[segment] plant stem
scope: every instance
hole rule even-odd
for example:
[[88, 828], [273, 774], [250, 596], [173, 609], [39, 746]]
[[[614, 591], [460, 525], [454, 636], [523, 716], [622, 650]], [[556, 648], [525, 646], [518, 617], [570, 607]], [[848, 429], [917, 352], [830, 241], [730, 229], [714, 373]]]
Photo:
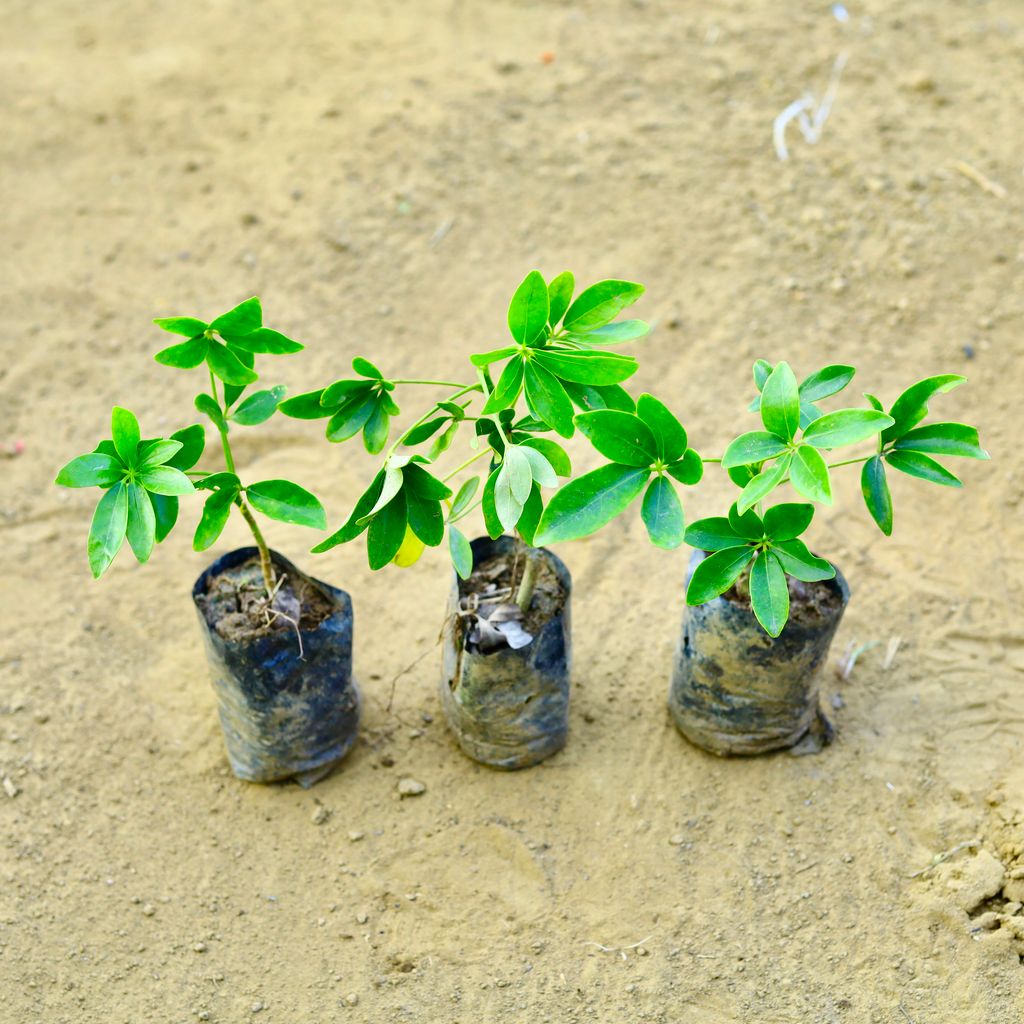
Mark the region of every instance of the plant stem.
[[457, 388], [466, 388], [463, 384], [456, 382], [432, 380], [406, 379], [396, 379], [389, 382], [398, 385], [418, 385], [448, 387]]
[[524, 614], [530, 607], [536, 584], [540, 565], [540, 552], [532, 546], [523, 545], [526, 549], [526, 560], [521, 581], [517, 592], [516, 603]]
[[862, 463], [869, 460], [874, 455], [862, 456], [864, 457], [853, 458], [833, 463], [828, 463], [828, 468], [834, 468], [852, 464]]
[[[410, 433], [441, 408], [440, 403], [435, 403], [430, 409], [421, 416], [397, 438], [388, 451], [388, 458], [392, 455]], [[451, 401], [471, 391], [478, 390], [480, 386], [476, 383], [468, 385], [453, 385], [459, 389], [444, 401]]]
[[702, 462], [710, 464], [713, 463], [721, 463], [723, 458], [702, 457]]
[[[269, 599], [274, 591], [276, 579], [267, 543], [251, 511], [239, 493], [236, 503], [252, 534], [259, 552], [261, 571]], [[228, 430], [226, 424], [216, 423], [221, 439], [223, 453], [227, 470], [233, 475], [237, 476], [235, 464], [228, 437]], [[216, 379], [210, 370], [211, 395], [220, 408]]]
[[461, 464], [445, 476], [441, 478], [442, 482], [446, 482], [455, 476], [474, 462], [484, 456], [490, 454], [492, 450], [488, 447], [485, 447], [466, 460]]

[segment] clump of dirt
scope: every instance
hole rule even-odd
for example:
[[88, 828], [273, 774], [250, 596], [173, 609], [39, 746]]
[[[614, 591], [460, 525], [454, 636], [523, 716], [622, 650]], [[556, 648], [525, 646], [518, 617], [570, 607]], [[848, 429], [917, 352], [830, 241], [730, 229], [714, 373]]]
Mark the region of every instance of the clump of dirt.
[[329, 597], [309, 578], [274, 564], [279, 582], [272, 599], [268, 597], [258, 558], [254, 557], [245, 562], [224, 571], [211, 578], [205, 593], [196, 599], [208, 624], [221, 637], [232, 642], [248, 641], [283, 630], [298, 628], [305, 631], [314, 629], [332, 613], [334, 607]]
[[[830, 581], [806, 583], [787, 575], [790, 604], [789, 620], [805, 626], [817, 626], [834, 617], [841, 606], [841, 597]], [[749, 572], [744, 572], [736, 582], [723, 596], [727, 600], [747, 608], [751, 607], [749, 588]]]

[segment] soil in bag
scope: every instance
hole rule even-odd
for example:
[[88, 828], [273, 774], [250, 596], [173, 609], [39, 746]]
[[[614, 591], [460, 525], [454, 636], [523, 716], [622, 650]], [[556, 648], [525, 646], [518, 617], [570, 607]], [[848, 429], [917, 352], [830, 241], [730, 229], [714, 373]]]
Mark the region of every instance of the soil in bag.
[[571, 653], [569, 612], [571, 580], [565, 566], [546, 549], [535, 552], [538, 570], [532, 601], [524, 613], [514, 603], [527, 556], [524, 547], [509, 537], [492, 540], [483, 537], [472, 542], [475, 568], [467, 581], [456, 580], [449, 609], [441, 693], [446, 717], [464, 752], [479, 762], [502, 769], [524, 768], [538, 763], [564, 746], [568, 727], [569, 673]]
[[268, 598], [255, 548], [246, 548], [221, 557], [197, 581], [193, 595], [207, 643], [208, 659], [229, 758], [235, 775], [247, 781], [266, 782], [295, 777], [303, 785], [313, 784], [347, 753], [356, 738], [359, 714], [359, 695], [351, 674], [353, 617], [349, 595], [305, 575], [280, 555], [272, 553], [277, 582], [272, 600]]

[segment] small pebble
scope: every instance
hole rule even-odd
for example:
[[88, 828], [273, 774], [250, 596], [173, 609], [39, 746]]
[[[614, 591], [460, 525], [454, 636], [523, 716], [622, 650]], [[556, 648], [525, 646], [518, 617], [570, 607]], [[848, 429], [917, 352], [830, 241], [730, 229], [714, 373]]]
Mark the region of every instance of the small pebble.
[[361, 841], [364, 837], [364, 833], [360, 831], [353, 830], [348, 832], [348, 839], [352, 842], [356, 842]]
[[193, 950], [197, 953], [203, 953], [207, 951], [207, 945], [201, 941], [197, 942], [193, 945]]
[[20, 791], [11, 778], [7, 776], [4, 776], [2, 784], [3, 788], [8, 797], [12, 799], [18, 796]]
[[324, 824], [328, 819], [331, 813], [322, 804], [316, 807], [311, 816], [312, 823], [318, 826]]
[[252, 1004], [250, 1008], [252, 1013], [259, 1013], [265, 1008], [263, 1002], [257, 1001]]
[[368, 914], [365, 912], [361, 912], [356, 915], [356, 920], [358, 924], [365, 925], [368, 921]]
[[676, 846], [681, 846], [686, 840], [686, 836], [680, 833], [676, 833], [669, 838], [669, 844]]
[[354, 1006], [358, 1005], [359, 1001], [359, 996], [355, 993], [351, 993], [346, 997], [345, 1002], [350, 1006]]
[[411, 797], [421, 795], [426, 791], [426, 787], [423, 783], [411, 778], [406, 777], [399, 780], [397, 787], [398, 792], [401, 798]]
[[144, 916], [151, 917], [156, 913], [155, 907], [151, 904], [147, 903], [142, 906], [142, 913]]

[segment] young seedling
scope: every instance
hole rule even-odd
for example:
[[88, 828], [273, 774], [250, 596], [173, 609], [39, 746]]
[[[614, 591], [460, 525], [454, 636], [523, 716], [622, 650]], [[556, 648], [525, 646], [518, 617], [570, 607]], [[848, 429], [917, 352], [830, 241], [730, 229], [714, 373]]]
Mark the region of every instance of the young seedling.
[[[710, 553], [695, 569], [687, 590], [687, 603], [698, 606], [728, 591], [748, 571], [751, 609], [769, 636], [778, 637], [789, 618], [788, 576], [807, 583], [831, 579], [836, 572], [828, 562], [811, 554], [800, 538], [812, 521], [815, 503], [832, 504], [830, 469], [862, 463], [862, 493], [869, 512], [884, 534], [892, 534], [892, 503], [885, 466], [944, 486], [962, 486], [961, 481], [931, 456], [940, 455], [987, 459], [975, 428], [960, 423], [938, 422], [922, 425], [930, 399], [963, 383], [963, 376], [943, 375], [926, 378], [905, 390], [886, 413], [880, 400], [867, 393], [868, 407], [822, 412], [817, 403], [842, 391], [856, 374], [852, 366], [831, 364], [798, 383], [787, 362], [772, 365], [760, 359], [752, 368], [759, 393], [750, 410], [759, 411], [764, 429], [743, 433], [729, 444], [720, 462], [741, 491], [726, 517], [713, 517], [693, 523], [686, 531], [686, 543]], [[777, 504], [762, 512], [762, 502], [785, 482], [809, 502]], [[874, 452], [830, 462], [826, 460], [833, 449], [873, 440]]]
[[[462, 381], [388, 378], [364, 357], [352, 361], [357, 375], [281, 403], [281, 412], [300, 418], [327, 418], [326, 437], [341, 442], [362, 431], [364, 446], [373, 455], [387, 447], [391, 419], [400, 413], [393, 396], [397, 388], [424, 385], [447, 392], [398, 435], [388, 449], [382, 466], [345, 523], [313, 551], [324, 551], [367, 534], [368, 563], [374, 571], [390, 563], [411, 565], [427, 547], [441, 546], [446, 534], [454, 569], [465, 580], [474, 569], [470, 542], [456, 525], [479, 506], [491, 538], [514, 532], [523, 544], [522, 574], [515, 589], [515, 603], [522, 612], [530, 607], [538, 570], [535, 546], [545, 530], [545, 540], [587, 535], [612, 518], [626, 496], [638, 494], [654, 465], [660, 465], [659, 478], [674, 467], [682, 479], [695, 473], [682, 428], [660, 403], [646, 395], [639, 407], [620, 385], [637, 371], [637, 360], [607, 347], [643, 337], [650, 328], [641, 320], [616, 320], [643, 292], [642, 285], [616, 280], [601, 281], [574, 296], [574, 276], [566, 271], [549, 282], [533, 270], [516, 290], [507, 314], [511, 343], [470, 356], [474, 376]], [[580, 478], [569, 525], [556, 513], [560, 528], [551, 533], [546, 515], [564, 501], [565, 488], [545, 511], [544, 490], [571, 476], [573, 466], [561, 440], [573, 437], [577, 428], [616, 463]], [[682, 542], [682, 521], [673, 524], [670, 503], [660, 484], [650, 499], [650, 520], [659, 536], [668, 537], [673, 528]], [[453, 469], [437, 476], [432, 467], [457, 439], [467, 440], [469, 451]], [[486, 474], [469, 474], [475, 462], [488, 460]]]
[[253, 426], [271, 418], [284, 394], [283, 386], [257, 391], [240, 401], [247, 388], [259, 379], [254, 367], [256, 354], [299, 352], [303, 346], [274, 330], [263, 327], [260, 300], [254, 296], [209, 323], [193, 317], [164, 317], [153, 322], [164, 330], [188, 339], [155, 354], [158, 363], [183, 370], [207, 366], [210, 390], [195, 396], [195, 408], [210, 419], [220, 435], [225, 470], [213, 473], [194, 470], [205, 446], [205, 430], [199, 423], [173, 433], [170, 438], [142, 439], [137, 417], [124, 408], [113, 409], [111, 438], [100, 442], [94, 451], [73, 460], [60, 471], [55, 483], [70, 487], [98, 486], [104, 491], [93, 519], [88, 548], [93, 576], [99, 578], [110, 566], [126, 538], [137, 560], [147, 562], [155, 544], [164, 540], [177, 522], [179, 498], [200, 491], [209, 492], [193, 540], [194, 550], [206, 550], [220, 535], [234, 507], [249, 526], [258, 549], [268, 603], [274, 599], [277, 582], [268, 547], [252, 510], [279, 521], [323, 529], [327, 520], [321, 504], [312, 494], [290, 480], [274, 479], [244, 484], [238, 474], [229, 439], [230, 426]]

